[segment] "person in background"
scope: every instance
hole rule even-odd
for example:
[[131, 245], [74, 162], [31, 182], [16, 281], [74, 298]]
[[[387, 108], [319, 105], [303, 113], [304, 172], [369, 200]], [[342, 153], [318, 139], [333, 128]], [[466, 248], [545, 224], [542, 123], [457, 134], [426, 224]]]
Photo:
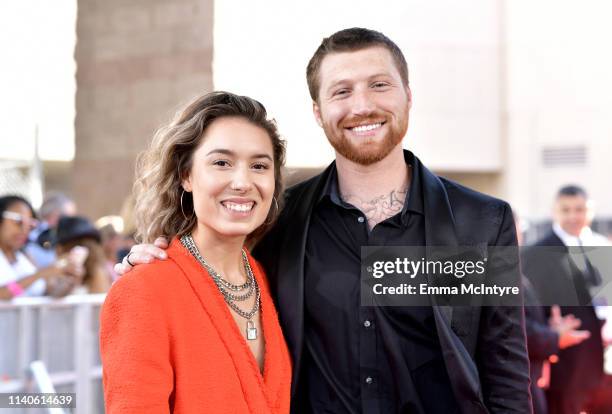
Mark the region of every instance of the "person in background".
[[[557, 354], [562, 349], [577, 345], [587, 339], [591, 334], [587, 331], [579, 330], [581, 321], [570, 314], [561, 317], [559, 306], [552, 306], [550, 319], [546, 317], [545, 310], [538, 298], [537, 293], [527, 278], [523, 276], [522, 278], [525, 309], [525, 325], [527, 340], [527, 346], [530, 363], [530, 373], [531, 383], [530, 388], [534, 410], [534, 414], [549, 414], [545, 392], [550, 383], [550, 364], [558, 360]], [[521, 221], [519, 216], [514, 214], [517, 231], [517, 239], [519, 247], [523, 245], [523, 234], [521, 230]]]
[[77, 210], [74, 201], [63, 193], [57, 192], [50, 192], [46, 196], [39, 210], [39, 214], [42, 221], [30, 232], [25, 250], [37, 268], [41, 268], [51, 265], [56, 259], [56, 253], [52, 246], [53, 238], [53, 232], [56, 227], [60, 217], [75, 215]]
[[22, 250], [28, 239], [29, 232], [38, 224], [36, 219], [34, 210], [29, 202], [21, 196], [9, 195], [0, 197], [0, 300], [9, 300], [17, 296], [40, 296], [45, 295], [62, 296], [69, 293], [75, 285], [79, 284], [83, 272], [81, 267], [71, 258], [67, 257], [38, 270]]
[[[122, 246], [117, 253], [118, 261], [120, 264], [124, 259], [130, 252], [130, 250], [136, 243], [136, 235], [134, 231], [128, 233], [124, 233], [122, 240]], [[116, 266], [113, 269], [117, 275], [115, 268]]]
[[74, 289], [73, 293], [106, 293], [110, 287], [112, 281], [112, 277], [108, 270], [107, 261], [101, 242], [101, 236], [99, 231], [95, 227], [87, 218], [79, 216], [72, 217], [61, 217], [57, 225], [56, 240], [56, 251], [59, 256], [67, 254], [77, 246], [81, 246], [87, 249], [86, 251], [87, 255], [84, 261], [85, 273], [82, 280], [82, 285]]
[[[580, 343], [558, 351], [558, 362], [551, 365], [550, 384], [546, 393], [549, 412], [556, 414], [577, 414], [583, 411], [591, 396], [599, 386], [603, 376], [603, 348], [601, 332], [602, 322], [598, 317], [591, 302], [590, 290], [601, 284], [601, 275], [598, 270], [590, 261], [582, 246], [597, 246], [605, 243], [605, 238], [593, 232], [589, 226], [593, 216], [586, 190], [578, 186], [570, 185], [561, 188], [555, 198], [553, 210], [553, 225], [551, 231], [522, 254], [523, 271], [534, 287], [543, 304], [559, 303], [561, 312], [556, 312], [555, 307], [545, 309], [547, 315], [557, 318], [571, 314], [580, 319], [581, 329], [589, 332], [589, 336]], [[579, 256], [574, 253], [581, 250], [584, 254]]]
[[108, 273], [113, 281], [118, 277], [114, 270], [114, 266], [115, 262], [123, 260], [123, 256], [120, 256], [120, 252], [124, 244], [124, 237], [118, 232], [113, 225], [109, 223], [103, 226], [99, 229], [103, 251], [104, 251], [105, 261], [105, 266]]

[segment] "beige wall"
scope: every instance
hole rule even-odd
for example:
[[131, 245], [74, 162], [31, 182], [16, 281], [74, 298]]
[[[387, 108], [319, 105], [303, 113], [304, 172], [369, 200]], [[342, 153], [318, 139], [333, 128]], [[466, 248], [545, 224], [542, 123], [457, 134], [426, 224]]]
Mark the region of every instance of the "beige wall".
[[169, 2], [161, 0], [133, 1], [129, 2], [114, 0], [101, 1], [83, 0], [78, 3], [76, 60], [77, 66], [76, 121], [76, 152], [74, 164], [73, 192], [82, 212], [92, 217], [118, 213], [126, 196], [130, 193], [133, 180], [134, 159], [137, 153], [145, 148], [155, 129], [171, 117], [178, 107], [193, 97], [212, 89], [213, 13], [213, 0], [180, 0]]
[[321, 130], [314, 121], [305, 79], [305, 66], [322, 38], [344, 28], [359, 26], [380, 30], [396, 42], [403, 50], [408, 60], [414, 102], [405, 146], [414, 149], [431, 168], [461, 172], [498, 172], [502, 167], [502, 136], [500, 122], [500, 108], [502, 97], [500, 65], [500, 37], [501, 1], [467, 0], [459, 2], [451, 0], [422, 1], [418, 0], [387, 1], [374, 7], [370, 0], [339, 1], [313, 0], [307, 2], [267, 1], [264, 8], [259, 3], [236, 0], [216, 1], [215, 16], [215, 53], [214, 66], [215, 86], [251, 95], [261, 100], [277, 120], [281, 131], [288, 141], [288, 166], [296, 168], [324, 166], [333, 158], [333, 152]]
[[[249, 94], [261, 99], [279, 122], [280, 129], [288, 141], [288, 166], [294, 168], [324, 166], [334, 157], [322, 132], [314, 122], [305, 81], [305, 65], [323, 37], [345, 27], [361, 26], [380, 30], [397, 42], [409, 62], [413, 105], [405, 146], [414, 150], [428, 166], [479, 190], [505, 198], [523, 215], [538, 219], [548, 216], [551, 199], [559, 186], [571, 182], [584, 185], [598, 203], [600, 216], [612, 217], [612, 194], [609, 183], [612, 140], [612, 55], [606, 53], [612, 29], [608, 22], [612, 7], [611, 2], [568, 2], [516, 0], [421, 1], [413, 0], [385, 2], [380, 13], [372, 13], [371, 2], [364, 0], [330, 2], [318, 0], [296, 4], [279, 0], [270, 0], [265, 7], [236, 0], [218, 1], [215, 11], [215, 85]], [[543, 149], [584, 145], [588, 160], [582, 165], [545, 166], [542, 161]]]
[[[288, 141], [288, 167], [320, 169], [334, 157], [324, 135], [313, 120], [304, 74], [305, 64], [322, 37], [344, 27], [363, 26], [381, 30], [397, 42], [408, 57], [414, 102], [405, 146], [414, 150], [429, 167], [466, 185], [508, 199], [525, 217], [546, 218], [553, 194], [560, 185], [570, 182], [585, 185], [597, 202], [600, 216], [612, 216], [612, 195], [608, 182], [612, 152], [612, 103], [608, 90], [612, 90], [612, 58], [604, 52], [612, 31], [606, 20], [612, 8], [607, 2], [559, 3], [550, 0], [534, 3], [528, 0], [390, 1], [384, 5], [388, 13], [371, 13], [371, 1], [331, 2], [320, 0], [298, 3], [270, 0], [264, 5], [236, 0], [215, 0], [144, 1], [126, 2], [116, 1], [79, 1], [77, 35], [76, 157], [74, 161], [73, 191], [86, 213], [95, 216], [117, 212], [132, 183], [134, 155], [144, 147], [154, 129], [191, 96], [211, 89], [214, 57], [214, 87], [254, 96], [266, 105]], [[583, 164], [547, 166], [542, 163], [542, 151], [549, 147], [583, 146], [587, 157]]]
[[[612, 12], [612, 3], [602, 1], [573, 2], [505, 0], [507, 51], [508, 138], [507, 155], [508, 162], [504, 174], [505, 196], [512, 201], [522, 214], [536, 218], [549, 217], [551, 201], [559, 187], [568, 183], [582, 184], [595, 200], [599, 217], [612, 217], [612, 193], [610, 184], [612, 152], [612, 56], [607, 52], [612, 34], [609, 18]], [[549, 148], [569, 149], [584, 147], [584, 162], [561, 162], [555, 165], [545, 165], [542, 150]]]

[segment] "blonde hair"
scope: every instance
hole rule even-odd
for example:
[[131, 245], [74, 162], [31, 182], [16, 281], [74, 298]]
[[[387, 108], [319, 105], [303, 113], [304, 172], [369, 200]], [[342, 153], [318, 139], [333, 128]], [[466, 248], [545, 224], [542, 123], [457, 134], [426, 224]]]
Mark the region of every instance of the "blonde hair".
[[281, 170], [285, 157], [285, 142], [280, 138], [274, 120], [269, 120], [264, 106], [254, 99], [225, 92], [212, 92], [196, 99], [183, 110], [179, 112], [171, 123], [157, 131], [148, 149], [139, 155], [136, 165], [136, 180], [134, 186], [135, 206], [134, 213], [137, 231], [136, 236], [139, 241], [150, 243], [157, 237], [163, 235], [170, 239], [190, 232], [195, 225], [197, 219], [194, 213], [192, 194], [184, 191], [181, 184], [183, 179], [190, 172], [193, 154], [200, 144], [206, 129], [214, 120], [223, 117], [241, 117], [264, 129], [270, 137], [273, 148], [275, 187], [273, 203], [264, 223], [248, 236], [249, 241], [259, 238], [274, 222], [282, 205], [282, 183]]

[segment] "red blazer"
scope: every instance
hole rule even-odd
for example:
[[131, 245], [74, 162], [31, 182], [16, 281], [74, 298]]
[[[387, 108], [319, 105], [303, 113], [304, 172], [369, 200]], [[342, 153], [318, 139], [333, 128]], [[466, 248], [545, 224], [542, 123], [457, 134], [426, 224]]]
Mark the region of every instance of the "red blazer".
[[290, 401], [291, 363], [265, 277], [260, 265], [249, 255], [249, 261], [261, 290], [261, 312], [265, 349], [264, 372], [262, 377], [256, 361], [215, 284], [198, 261], [175, 238], [167, 251], [169, 259], [139, 266], [120, 279], [112, 286], [101, 311], [100, 345], [103, 368], [103, 382], [107, 413], [229, 413], [280, 414], [289, 412]]

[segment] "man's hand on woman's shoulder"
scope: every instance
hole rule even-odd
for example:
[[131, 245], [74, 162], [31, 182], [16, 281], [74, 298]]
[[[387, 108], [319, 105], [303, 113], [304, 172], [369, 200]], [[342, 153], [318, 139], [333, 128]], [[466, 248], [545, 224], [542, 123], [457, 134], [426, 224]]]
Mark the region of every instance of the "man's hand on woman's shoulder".
[[135, 266], [152, 262], [153, 260], [158, 259], [164, 260], [168, 257], [164, 249], [167, 249], [169, 244], [167, 239], [161, 235], [155, 240], [153, 244], [139, 244], [132, 246], [131, 250], [120, 263], [115, 264], [114, 269], [119, 276], [123, 275], [131, 270]]

